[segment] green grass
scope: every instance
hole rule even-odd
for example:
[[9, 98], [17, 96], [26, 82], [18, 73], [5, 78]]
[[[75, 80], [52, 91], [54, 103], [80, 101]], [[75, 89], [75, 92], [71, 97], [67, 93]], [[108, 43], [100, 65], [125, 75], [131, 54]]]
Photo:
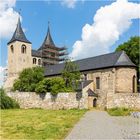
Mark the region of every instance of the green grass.
[[132, 111], [132, 109], [128, 108], [121, 107], [121, 108], [116, 107], [116, 108], [107, 109], [108, 114], [112, 116], [126, 116], [130, 115], [130, 114]]
[[85, 114], [86, 110], [75, 110], [77, 109], [69, 110], [52, 110], [34, 109], [30, 109], [26, 110], [22, 109], [11, 109], [9, 110], [1, 110], [1, 129], [0, 136], [1, 134], [1, 139], [34, 139], [38, 140], [45, 139], [63, 139], [68, 133], [72, 128], [77, 121]]

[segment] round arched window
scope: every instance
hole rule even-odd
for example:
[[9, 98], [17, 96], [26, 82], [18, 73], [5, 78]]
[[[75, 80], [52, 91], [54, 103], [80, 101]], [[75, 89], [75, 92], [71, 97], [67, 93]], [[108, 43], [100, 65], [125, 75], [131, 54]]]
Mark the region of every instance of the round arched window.
[[36, 58], [33, 58], [33, 64], [36, 64]]
[[41, 59], [38, 59], [38, 65], [41, 65]]
[[21, 53], [26, 53], [26, 46], [23, 44], [21, 47]]

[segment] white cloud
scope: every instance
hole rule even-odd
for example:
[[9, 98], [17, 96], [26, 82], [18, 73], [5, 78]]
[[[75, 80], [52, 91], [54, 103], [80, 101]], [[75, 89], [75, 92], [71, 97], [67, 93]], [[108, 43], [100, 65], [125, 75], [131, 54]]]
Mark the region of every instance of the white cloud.
[[61, 3], [63, 5], [68, 7], [69, 8], [74, 8], [77, 2], [77, 0], [62, 0]]
[[0, 66], [0, 88], [3, 84], [4, 78], [4, 73], [5, 67]]
[[0, 38], [3, 39], [1, 38], [6, 38], [10, 37], [13, 33], [16, 27], [17, 22], [18, 18], [18, 14], [15, 10], [14, 12], [13, 6], [14, 7], [16, 3], [16, 0], [0, 0]]
[[94, 56], [105, 53], [108, 53], [110, 48], [119, 38], [123, 33], [129, 29], [132, 23], [132, 19], [136, 19], [140, 18], [140, 4], [129, 2], [126, 0], [116, 0], [118, 1], [114, 2], [110, 5], [109, 5], [102, 7], [98, 10], [93, 18], [93, 23], [92, 25], [88, 24], [85, 25], [82, 30], [81, 40], [76, 41], [73, 46], [73, 49], [70, 55], [71, 58], [76, 59], [86, 58], [87, 57]]

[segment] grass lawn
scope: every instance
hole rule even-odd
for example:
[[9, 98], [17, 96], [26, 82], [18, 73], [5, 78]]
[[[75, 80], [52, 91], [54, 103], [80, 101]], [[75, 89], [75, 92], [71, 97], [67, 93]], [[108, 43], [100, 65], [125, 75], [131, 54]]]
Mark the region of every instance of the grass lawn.
[[38, 140], [45, 139], [61, 139], [65, 138], [65, 137], [77, 121], [85, 114], [86, 110], [75, 110], [77, 109], [71, 110], [52, 110], [34, 109], [30, 109], [26, 110], [22, 109], [12, 109], [8, 110], [1, 110], [1, 133], [0, 131], [1, 139], [7, 139], [40, 139]]
[[130, 114], [132, 110], [132, 109], [122, 107], [122, 108], [115, 107], [117, 108], [112, 108], [107, 110], [108, 113], [112, 116], [126, 116], [130, 115]]

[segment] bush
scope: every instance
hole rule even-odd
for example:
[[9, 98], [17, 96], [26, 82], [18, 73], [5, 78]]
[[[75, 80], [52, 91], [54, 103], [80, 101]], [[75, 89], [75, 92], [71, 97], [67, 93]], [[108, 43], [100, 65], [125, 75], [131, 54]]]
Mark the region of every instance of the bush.
[[122, 108], [114, 107], [116, 108], [107, 109], [107, 112], [112, 116], [126, 116], [130, 115], [130, 114], [132, 110], [128, 108], [120, 107]]
[[39, 67], [35, 67], [31, 68], [27, 68], [23, 70], [20, 74], [18, 79], [14, 82], [13, 88], [14, 92], [15, 90], [29, 92], [34, 92], [36, 87], [36, 84], [43, 80], [44, 78], [44, 72], [43, 68]]
[[7, 109], [16, 108], [20, 108], [18, 103], [14, 100], [7, 96], [6, 95], [4, 89], [1, 88], [0, 91], [0, 108], [3, 109]]
[[39, 82], [36, 87], [35, 90], [38, 94], [39, 93], [51, 92], [51, 94], [55, 96], [56, 95], [60, 92], [68, 92], [72, 91], [72, 88], [68, 88], [65, 86], [65, 82], [64, 82], [63, 78], [57, 77], [58, 78], [45, 79]]

